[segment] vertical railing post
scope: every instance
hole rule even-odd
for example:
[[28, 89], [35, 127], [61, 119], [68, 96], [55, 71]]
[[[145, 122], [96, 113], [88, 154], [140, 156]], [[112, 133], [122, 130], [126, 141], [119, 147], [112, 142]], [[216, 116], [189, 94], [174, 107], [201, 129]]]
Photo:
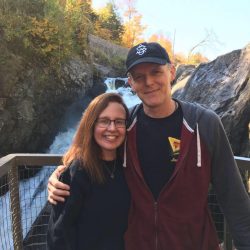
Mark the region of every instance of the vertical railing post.
[[250, 172], [248, 169], [246, 172], [247, 188], [247, 192], [249, 193], [250, 196]]
[[234, 249], [231, 247], [233, 247], [232, 242], [232, 238], [230, 234], [228, 226], [226, 221], [224, 218], [224, 250], [230, 250]]
[[12, 219], [12, 229], [13, 235], [14, 249], [17, 250], [22, 250], [23, 248], [23, 238], [22, 234], [21, 215], [19, 189], [18, 167], [16, 165], [14, 160], [8, 173], [9, 184], [10, 194], [11, 215]]

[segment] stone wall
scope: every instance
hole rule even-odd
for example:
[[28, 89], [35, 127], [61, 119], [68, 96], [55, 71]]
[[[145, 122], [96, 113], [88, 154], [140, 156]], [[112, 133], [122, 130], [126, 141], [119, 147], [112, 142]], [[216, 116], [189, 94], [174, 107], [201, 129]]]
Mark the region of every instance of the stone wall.
[[98, 37], [93, 35], [89, 35], [89, 43], [92, 50], [93, 50], [97, 48], [104, 52], [106, 54], [111, 57], [114, 56], [126, 57], [128, 52], [128, 49], [115, 44], [110, 43], [110, 42]]

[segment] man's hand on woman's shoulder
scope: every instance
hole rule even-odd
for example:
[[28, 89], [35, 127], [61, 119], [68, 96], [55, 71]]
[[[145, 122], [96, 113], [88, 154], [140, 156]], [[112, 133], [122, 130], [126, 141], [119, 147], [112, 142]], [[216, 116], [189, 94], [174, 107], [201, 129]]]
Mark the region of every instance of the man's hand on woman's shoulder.
[[59, 202], [63, 202], [65, 201], [64, 197], [67, 196], [69, 196], [70, 192], [69, 194], [70, 187], [66, 184], [63, 183], [59, 181], [60, 174], [65, 170], [66, 166], [60, 165], [55, 170], [51, 175], [48, 181], [48, 201], [52, 204], [56, 205], [58, 201]]

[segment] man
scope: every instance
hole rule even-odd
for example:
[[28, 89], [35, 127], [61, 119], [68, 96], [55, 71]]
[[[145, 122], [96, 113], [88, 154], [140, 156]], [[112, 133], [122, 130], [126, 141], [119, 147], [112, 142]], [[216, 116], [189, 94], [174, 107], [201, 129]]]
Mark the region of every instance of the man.
[[[250, 250], [250, 200], [245, 190], [229, 144], [222, 125], [216, 114], [196, 104], [187, 103], [172, 99], [171, 94], [171, 83], [175, 76], [175, 71], [164, 48], [157, 43], [141, 43], [129, 51], [126, 63], [129, 84], [143, 102], [131, 111], [131, 121], [128, 128], [124, 165], [125, 175], [131, 194], [132, 199], [127, 231], [125, 235], [125, 248], [129, 250], [219, 250], [218, 239], [207, 204], [207, 196], [210, 183], [212, 184], [233, 236], [234, 243], [238, 250]], [[57, 195], [66, 194], [67, 191], [55, 189], [54, 185], [59, 188], [64, 189], [64, 185], [56, 180], [58, 170], [49, 180], [49, 200], [53, 202], [63, 200]]]

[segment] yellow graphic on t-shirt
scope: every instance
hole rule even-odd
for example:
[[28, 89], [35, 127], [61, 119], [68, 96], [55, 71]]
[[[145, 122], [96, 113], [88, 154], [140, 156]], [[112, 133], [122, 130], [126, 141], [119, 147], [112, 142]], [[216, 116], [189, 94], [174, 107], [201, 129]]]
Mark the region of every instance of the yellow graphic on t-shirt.
[[171, 160], [172, 162], [176, 162], [180, 152], [180, 145], [181, 141], [178, 139], [172, 137], [168, 137], [169, 142], [172, 150], [173, 156]]

